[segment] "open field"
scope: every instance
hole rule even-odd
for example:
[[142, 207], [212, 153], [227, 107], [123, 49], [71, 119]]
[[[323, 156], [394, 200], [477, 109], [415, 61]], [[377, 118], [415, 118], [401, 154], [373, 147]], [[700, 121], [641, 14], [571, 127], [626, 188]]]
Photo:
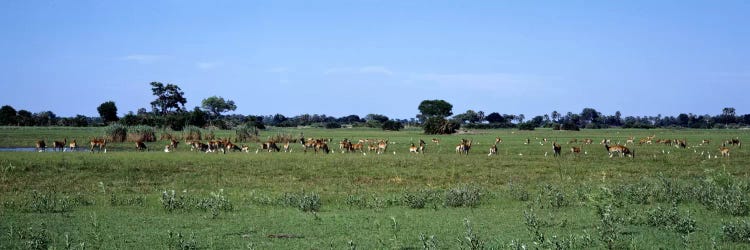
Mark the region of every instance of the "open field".
[[[750, 224], [736, 224], [749, 219], [750, 159], [747, 148], [731, 147], [730, 157], [715, 157], [722, 141], [733, 137], [748, 138], [749, 130], [586, 130], [578, 132], [556, 131], [481, 130], [470, 133], [445, 136], [426, 136], [416, 129], [394, 132], [366, 129], [290, 129], [274, 128], [261, 132], [261, 139], [278, 134], [333, 139], [329, 145], [335, 153], [326, 154], [303, 153], [298, 143], [291, 153], [254, 152], [258, 145], [250, 143], [251, 153], [232, 152], [225, 154], [190, 152], [188, 145], [180, 145], [177, 152], [163, 153], [164, 140], [147, 144], [153, 152], [136, 152], [132, 143], [112, 144], [108, 153], [0, 152], [0, 249], [24, 249], [37, 247], [113, 249], [117, 248], [298, 249], [403, 249], [512, 248], [524, 245], [528, 248], [693, 248], [749, 248]], [[90, 137], [103, 136], [102, 128], [5, 128], [0, 128], [0, 144], [4, 147], [32, 147], [37, 139], [54, 140], [77, 138], [85, 147]], [[338, 141], [345, 139], [383, 138], [390, 141], [386, 154], [338, 152]], [[609, 158], [600, 140], [607, 138], [623, 144], [630, 135], [636, 138], [635, 158]], [[637, 139], [652, 135], [666, 139], [687, 139], [687, 149], [658, 144], [638, 146]], [[474, 144], [468, 156], [456, 154], [454, 148], [461, 138], [471, 139]], [[424, 154], [408, 154], [408, 145], [423, 139], [428, 143]], [[495, 156], [486, 155], [496, 136], [503, 139]], [[572, 139], [593, 138], [592, 145], [566, 144]], [[552, 140], [563, 146], [561, 157], [553, 157]], [[233, 136], [233, 131], [216, 131], [217, 138]], [[569, 151], [571, 145], [583, 147], [580, 156]], [[711, 139], [711, 145], [698, 145], [702, 139]], [[441, 145], [429, 141], [439, 137]], [[541, 139], [548, 138], [549, 142], [541, 146]]]

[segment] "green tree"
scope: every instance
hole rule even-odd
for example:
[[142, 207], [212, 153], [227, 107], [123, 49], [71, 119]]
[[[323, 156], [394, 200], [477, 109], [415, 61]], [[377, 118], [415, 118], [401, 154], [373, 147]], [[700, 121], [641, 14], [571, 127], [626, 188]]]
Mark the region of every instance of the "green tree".
[[5, 105], [0, 108], [0, 125], [13, 125], [17, 124], [17, 113], [15, 109], [11, 106], [9, 105]]
[[230, 100], [226, 100], [222, 97], [212, 96], [202, 100], [202, 108], [207, 111], [211, 112], [214, 117], [218, 117], [221, 113], [229, 111], [234, 111], [237, 107], [234, 102], [235, 101]]
[[388, 120], [382, 123], [382, 130], [397, 131], [398, 131], [404, 127], [402, 123], [392, 120]]
[[153, 95], [158, 98], [150, 103], [152, 106], [153, 112], [158, 114], [165, 115], [169, 113], [173, 109], [179, 112], [185, 111], [184, 104], [188, 101], [184, 97], [184, 93], [177, 85], [169, 84], [165, 85], [160, 82], [151, 82], [152, 89]]
[[461, 126], [459, 121], [453, 120], [448, 120], [442, 117], [434, 116], [427, 119], [423, 124], [425, 134], [452, 134], [456, 132]]
[[445, 118], [452, 115], [452, 109], [453, 105], [443, 100], [423, 100], [418, 107], [420, 113], [417, 117], [420, 121], [424, 122], [431, 117], [438, 117]]
[[119, 119], [117, 115], [117, 108], [114, 102], [112, 101], [109, 101], [102, 103], [97, 109], [98, 112], [103, 121], [106, 123], [117, 121], [119, 120]]
[[34, 123], [33, 114], [30, 112], [26, 110], [19, 110], [17, 113], [17, 121], [19, 125], [24, 126], [30, 126], [34, 125]]
[[485, 121], [486, 120], [491, 123], [502, 123], [506, 122], [503, 116], [496, 112], [493, 112], [491, 113], [485, 117]]

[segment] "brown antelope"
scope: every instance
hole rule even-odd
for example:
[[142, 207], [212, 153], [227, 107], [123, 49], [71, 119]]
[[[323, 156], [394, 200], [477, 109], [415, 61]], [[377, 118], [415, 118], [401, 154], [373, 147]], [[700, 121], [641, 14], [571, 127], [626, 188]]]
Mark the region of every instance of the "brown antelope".
[[170, 144], [169, 144], [171, 149], [176, 150], [179, 143], [180, 142], [174, 139], [170, 139]]
[[561, 145], [560, 145], [555, 142], [553, 142], [553, 147], [554, 155], [555, 157], [560, 156], [561, 152]]
[[528, 138], [526, 138], [524, 144], [526, 145], [530, 144], [530, 139]]
[[[495, 140], [495, 144], [502, 143], [503, 141], [504, 140], [499, 137], [496, 137]], [[546, 138], [545, 139], [546, 141]]]
[[577, 155], [578, 154], [580, 154], [581, 150], [581, 148], [579, 147], [571, 147], [571, 153], [573, 153]]
[[646, 144], [652, 144], [652, 139], [646, 138], [642, 139], [639, 140], [639, 145], [641, 145], [645, 143]]
[[723, 157], [727, 157], [729, 156], [730, 148], [726, 147], [720, 147], [719, 150], [722, 156]]
[[380, 140], [378, 144], [378, 147], [377, 154], [380, 154], [384, 153], [387, 149], [388, 144], [388, 140]]
[[284, 152], [291, 152], [291, 149], [290, 144], [288, 141], [284, 143], [282, 147], [283, 147]]
[[609, 154], [610, 159], [611, 158], [613, 157], [615, 153], [620, 154], [620, 158], [621, 157], [628, 155], [633, 158], [634, 158], [634, 153], [630, 149], [626, 147], [621, 145], [609, 146], [609, 144], [605, 144], [605, 147]]
[[78, 147], [77, 143], [75, 139], [73, 139], [73, 140], [69, 145], [69, 150], [72, 151], [77, 151]]
[[376, 151], [378, 150], [378, 146], [375, 144], [371, 144], [369, 145], [368, 146], [368, 151]]
[[268, 151], [266, 152], [274, 152], [272, 151], [279, 152], [280, 150], [280, 149], [276, 144], [274, 141], [268, 141], [260, 145], [263, 147], [261, 148]]
[[741, 143], [739, 139], [740, 138], [734, 138], [732, 139], [727, 140], [724, 142], [724, 146], [729, 145], [737, 146], [737, 147], [741, 148]]
[[418, 151], [418, 147], [413, 143], [411, 143], [411, 146], [409, 148], [409, 153], [419, 153]]
[[583, 139], [583, 143], [586, 144], [592, 144], [593, 142], [593, 140], [589, 138], [585, 138], [587, 139]]
[[351, 144], [349, 148], [350, 152], [358, 151], [363, 152], [364, 144], [361, 142], [359, 142], [355, 144]]
[[140, 141], [135, 142], [137, 152], [138, 151], [148, 151], [148, 149], [144, 142], [139, 140]]
[[687, 144], [686, 139], [675, 139], [675, 147], [682, 148], [686, 148], [687, 146]]
[[629, 144], [634, 145], [634, 139], [632, 136], [628, 138], [625, 143], [626, 145]]
[[462, 139], [461, 138], [461, 142], [456, 148], [457, 153], [462, 154], [468, 155], [470, 149], [472, 145], [472, 140]]
[[703, 139], [701, 143], [702, 145], [705, 144], [710, 144], [710, 140], [706, 139]]
[[242, 145], [241, 147], [241, 151], [244, 152], [249, 153], [249, 146], [245, 145]]
[[226, 151], [230, 151], [230, 150], [234, 152], [239, 151], [241, 151], [241, 148], [238, 146], [232, 143], [230, 142], [232, 141], [227, 141], [225, 144]]
[[94, 138], [90, 141], [90, 149], [91, 153], [93, 153], [95, 148], [98, 148], [98, 152], [100, 152], [101, 154], [102, 150], [105, 154], [107, 152], [106, 145], [106, 139], [102, 139]]
[[165, 152], [167, 152], [168, 153], [172, 151], [172, 147], [169, 143], [168, 145], [165, 145], [164, 153]]
[[38, 152], [42, 152], [46, 150], [46, 142], [45, 144], [44, 140], [38, 140], [35, 145]]
[[53, 141], [53, 151], [58, 151], [63, 152], [64, 149], [66, 144], [67, 144], [67, 138], [65, 138], [64, 141]]
[[496, 155], [497, 153], [497, 143], [494, 143], [496, 144], [492, 144], [494, 145], [490, 147], [489, 151], [488, 156]]
[[439, 146], [440, 142], [440, 140], [436, 138], [432, 138], [432, 142]]
[[601, 144], [610, 144], [611, 140], [609, 139], [605, 139], [607, 138], [603, 139], [602, 140], [600, 143]]
[[418, 150], [420, 153], [424, 153], [425, 148], [426, 144], [421, 138], [420, 140], [420, 144], [419, 142]]
[[323, 140], [317, 140], [315, 143], [314, 147], [316, 155], [318, 152], [319, 151], [324, 151], [327, 155], [330, 151], [328, 147], [326, 142]]

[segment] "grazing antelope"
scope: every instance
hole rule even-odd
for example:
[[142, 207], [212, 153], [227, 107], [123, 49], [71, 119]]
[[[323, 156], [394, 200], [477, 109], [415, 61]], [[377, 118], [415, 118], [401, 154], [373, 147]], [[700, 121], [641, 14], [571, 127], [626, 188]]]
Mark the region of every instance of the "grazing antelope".
[[[502, 141], [504, 140], [499, 137], [496, 137], [495, 140], [495, 144], [500, 143], [504, 142]], [[546, 141], [546, 138], [545, 139]]]
[[423, 154], [424, 152], [426, 143], [421, 139], [420, 138], [420, 142], [418, 147], [418, 151]]
[[639, 140], [639, 145], [641, 145], [645, 143], [646, 144], [652, 144], [652, 139], [646, 138], [642, 139]]
[[174, 139], [170, 139], [170, 148], [173, 148], [171, 149], [176, 150], [179, 143], [180, 142]]
[[589, 138], [585, 138], [587, 139], [583, 139], [583, 143], [586, 144], [592, 144], [593, 142], [593, 140]]
[[106, 147], [106, 139], [102, 139], [94, 138], [90, 141], [90, 149], [91, 153], [93, 153], [95, 148], [98, 148], [98, 152], [102, 153], [102, 149], [105, 154], [107, 150]]
[[75, 139], [73, 139], [73, 140], [69, 145], [69, 150], [72, 151], [77, 151], [78, 147], [77, 143]]
[[440, 142], [440, 140], [436, 138], [432, 138], [432, 142], [439, 146]]
[[378, 146], [377, 154], [381, 154], [385, 152], [387, 149], [388, 144], [388, 140], [380, 140], [377, 146]]
[[137, 152], [138, 151], [148, 151], [148, 149], [144, 142], [139, 140], [140, 141], [135, 142]]
[[702, 145], [705, 144], [710, 144], [710, 140], [706, 139], [703, 139], [701, 143]]
[[719, 150], [722, 156], [723, 157], [727, 157], [729, 156], [730, 148], [726, 147], [720, 147]]
[[267, 141], [267, 142], [262, 144], [262, 149], [266, 150], [269, 152], [276, 151], [274, 152], [279, 152], [280, 150], [280, 148], [276, 145], [274, 141]]
[[226, 151], [230, 151], [230, 150], [234, 152], [239, 151], [241, 151], [241, 148], [238, 146], [232, 143], [230, 142], [232, 141], [227, 141], [225, 144]]
[[581, 148], [579, 147], [571, 147], [571, 153], [573, 153], [577, 155], [578, 154], [580, 154], [581, 150]]
[[376, 151], [378, 150], [378, 146], [375, 144], [371, 144], [369, 145], [368, 146], [368, 151]]
[[610, 144], [611, 142], [611, 140], [609, 139], [601, 139], [603, 140], [599, 143], [602, 144]]
[[634, 139], [632, 136], [628, 138], [625, 143], [626, 145], [629, 144], [634, 145]]
[[241, 147], [241, 151], [244, 152], [249, 153], [249, 146], [245, 145], [242, 145]]
[[683, 140], [677, 139], [675, 141], [675, 147], [682, 148], [686, 148], [687, 146], [686, 139], [681, 139]]
[[285, 142], [283, 146], [284, 153], [285, 152], [291, 152], [290, 142], [289, 144], [289, 142]]
[[621, 145], [609, 146], [609, 144], [605, 144], [605, 148], [608, 152], [609, 153], [609, 157], [612, 158], [613, 157], [615, 153], [620, 154], [620, 158], [621, 157], [628, 155], [634, 158], [634, 154], [631, 150], [626, 147]]
[[560, 145], [555, 142], [553, 142], [553, 147], [554, 155], [555, 157], [560, 156], [561, 152], [561, 145]]
[[64, 141], [53, 141], [53, 151], [58, 151], [58, 148], [60, 152], [63, 152], [64, 149], [66, 144], [67, 144], [67, 138], [65, 138]]
[[169, 145], [165, 145], [165, 147], [164, 152], [168, 153], [172, 151], [171, 149], [171, 145], [167, 144]]
[[528, 138], [526, 138], [524, 144], [526, 145], [530, 144], [530, 139]]
[[418, 151], [418, 147], [413, 143], [411, 143], [411, 146], [409, 148], [409, 153], [419, 153]]
[[472, 140], [461, 139], [461, 142], [456, 148], [457, 153], [462, 154], [468, 155], [470, 149], [472, 145]]
[[46, 142], [45, 144], [44, 140], [38, 140], [35, 145], [38, 152], [41, 152], [46, 151]]
[[741, 148], [741, 143], [739, 139], [740, 138], [732, 138], [734, 139], [730, 139], [724, 142], [724, 146], [728, 145], [739, 146], [737, 147]]
[[494, 145], [490, 147], [489, 151], [488, 156], [496, 155], [497, 153], [497, 143], [494, 143], [496, 144], [492, 144]]

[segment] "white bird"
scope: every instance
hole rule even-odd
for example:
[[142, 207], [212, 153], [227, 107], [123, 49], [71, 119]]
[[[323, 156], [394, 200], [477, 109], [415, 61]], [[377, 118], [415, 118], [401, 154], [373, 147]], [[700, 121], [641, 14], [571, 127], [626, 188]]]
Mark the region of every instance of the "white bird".
[[545, 152], [544, 156], [547, 157], [548, 153], [549, 152]]
[[255, 153], [257, 154], [259, 151], [259, 149], [256, 149]]

